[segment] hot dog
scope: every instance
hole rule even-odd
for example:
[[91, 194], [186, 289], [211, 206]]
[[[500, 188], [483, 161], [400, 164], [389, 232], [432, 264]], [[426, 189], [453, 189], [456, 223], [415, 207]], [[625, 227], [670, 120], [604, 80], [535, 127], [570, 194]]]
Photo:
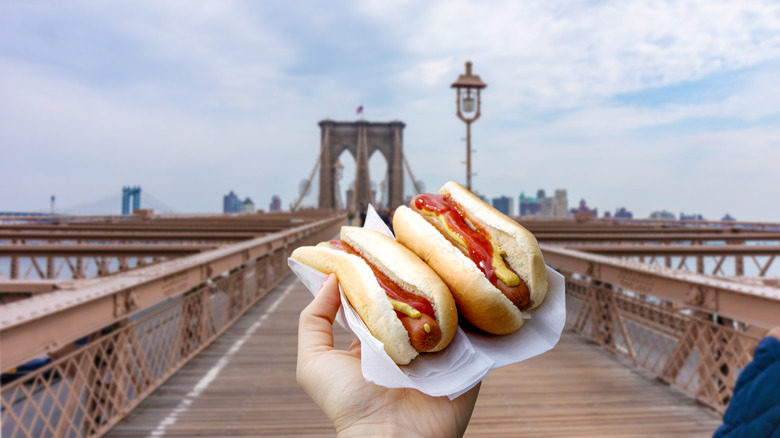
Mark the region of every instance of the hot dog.
[[507, 334], [518, 330], [523, 324], [528, 312], [540, 305], [546, 296], [548, 284], [545, 265], [537, 240], [530, 232], [502, 213], [485, 203], [459, 184], [449, 181], [435, 194], [419, 195], [413, 199], [409, 208], [402, 206], [395, 211], [393, 225], [397, 240], [418, 255], [442, 278], [451, 291], [461, 314], [475, 327], [493, 334]]
[[321, 243], [315, 247], [301, 247], [292, 252], [292, 258], [326, 274], [336, 273], [343, 291], [352, 306], [375, 338], [382, 342], [388, 355], [399, 365], [407, 364], [422, 352], [434, 352], [442, 350], [453, 340], [457, 326], [457, 310], [452, 296], [444, 282], [423, 262], [413, 253], [392, 239], [369, 229], [353, 227], [341, 227], [340, 240]]

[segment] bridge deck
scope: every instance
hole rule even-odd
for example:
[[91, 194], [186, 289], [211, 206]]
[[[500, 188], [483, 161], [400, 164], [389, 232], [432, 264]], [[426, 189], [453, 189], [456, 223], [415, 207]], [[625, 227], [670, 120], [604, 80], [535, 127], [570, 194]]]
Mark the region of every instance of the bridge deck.
[[[296, 344], [298, 314], [310, 299], [310, 294], [291, 275], [211, 346], [195, 358], [109, 432], [109, 437], [174, 436], [335, 436], [329, 421], [297, 385], [295, 379]], [[567, 332], [554, 350], [534, 359], [493, 371], [484, 381], [475, 411], [466, 434], [472, 437], [560, 436], [595, 437], [620, 436], [694, 436], [709, 437], [720, 422], [719, 416], [626, 364], [575, 334]], [[337, 327], [336, 346], [348, 346], [349, 334]]]

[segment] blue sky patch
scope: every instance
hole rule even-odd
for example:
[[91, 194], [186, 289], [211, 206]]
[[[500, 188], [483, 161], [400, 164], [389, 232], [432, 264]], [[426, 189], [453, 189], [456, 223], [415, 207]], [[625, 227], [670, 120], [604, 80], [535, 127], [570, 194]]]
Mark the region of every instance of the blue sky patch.
[[617, 104], [644, 107], [659, 107], [667, 105], [680, 104], [688, 105], [722, 101], [744, 89], [755, 69], [750, 68], [714, 73], [706, 76], [698, 80], [682, 82], [660, 87], [649, 88], [632, 92], [619, 94], [614, 97], [613, 101]]

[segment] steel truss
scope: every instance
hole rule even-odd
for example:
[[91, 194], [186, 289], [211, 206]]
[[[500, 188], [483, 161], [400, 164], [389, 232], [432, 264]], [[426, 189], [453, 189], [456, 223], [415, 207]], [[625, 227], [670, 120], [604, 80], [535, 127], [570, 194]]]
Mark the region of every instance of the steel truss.
[[[12, 437], [71, 436], [101, 436], [175, 372], [206, 347], [288, 274], [287, 258], [296, 246], [315, 244], [336, 234], [347, 218], [322, 216], [305, 218], [301, 215], [287, 220], [287, 230], [181, 259], [167, 261], [110, 277], [55, 282], [55, 291], [40, 288], [38, 295], [4, 306], [0, 329], [3, 341], [2, 370], [8, 370], [44, 353], [53, 359], [52, 364], [2, 386], [2, 435]], [[27, 290], [34, 290], [48, 283], [34, 282]], [[21, 291], [23, 281], [12, 282]]]
[[[63, 436], [100, 436], [212, 341], [288, 273], [285, 260], [294, 247], [326, 240], [335, 234], [347, 218], [320, 212], [299, 211], [293, 214], [279, 214], [151, 218], [61, 218], [55, 224], [43, 218], [0, 222], [0, 287], [0, 333], [3, 351], [0, 367], [5, 371], [46, 353], [53, 363], [2, 387], [2, 435], [14, 437]], [[738, 372], [749, 362], [757, 341], [771, 327], [780, 325], [780, 290], [771, 274], [780, 234], [776, 224], [666, 224], [638, 221], [617, 222], [529, 221], [524, 224], [541, 240], [545, 261], [567, 277], [567, 327], [721, 413], [729, 403]], [[744, 260], [756, 260], [755, 278], [747, 278]]]

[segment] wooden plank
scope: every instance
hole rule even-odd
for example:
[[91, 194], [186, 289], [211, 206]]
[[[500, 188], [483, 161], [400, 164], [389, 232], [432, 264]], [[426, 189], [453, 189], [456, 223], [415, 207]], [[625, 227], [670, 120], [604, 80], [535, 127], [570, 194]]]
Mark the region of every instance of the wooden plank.
[[492, 371], [484, 381], [466, 436], [472, 437], [535, 436], [543, 437], [676, 436], [680, 435], [709, 437], [722, 420], [716, 413], [700, 406], [686, 396], [672, 390], [649, 375], [634, 369], [631, 364], [616, 357], [576, 334], [565, 332], [559, 344], [551, 351], [535, 358]]
[[[331, 437], [335, 434], [327, 418], [299, 387], [295, 379], [298, 315], [312, 297], [296, 279], [288, 278], [252, 309], [224, 335], [179, 372], [108, 433], [109, 437], [147, 437], [156, 430], [163, 436], [268, 436]], [[536, 358], [493, 371], [484, 381], [475, 411], [466, 434], [470, 437], [537, 436], [541, 437], [688, 436], [709, 436], [720, 423], [719, 415], [642, 373], [577, 335], [566, 332], [555, 350]], [[226, 361], [209, 385], [195, 397], [192, 389], [220, 364], [220, 360]], [[345, 349], [351, 341], [350, 335], [336, 327], [336, 346]], [[258, 321], [262, 322], [233, 355], [227, 352]], [[267, 317], [263, 316], [288, 287], [292, 287], [289, 293]]]
[[[312, 297], [302, 284], [290, 276], [261, 301], [219, 339], [194, 359], [108, 433], [109, 437], [147, 437], [175, 413], [185, 399], [192, 400], [186, 409], [175, 416], [175, 422], [164, 428], [164, 436], [299, 436], [314, 437], [335, 435], [329, 420], [297, 384], [295, 376], [298, 315]], [[220, 361], [235, 343], [257, 321], [263, 321], [236, 353], [232, 355], [211, 384], [196, 397], [191, 396], [193, 389]], [[351, 335], [338, 328], [336, 344], [339, 348], [346, 348], [351, 341]], [[293, 289], [265, 320], [260, 320], [268, 309], [292, 284]]]

